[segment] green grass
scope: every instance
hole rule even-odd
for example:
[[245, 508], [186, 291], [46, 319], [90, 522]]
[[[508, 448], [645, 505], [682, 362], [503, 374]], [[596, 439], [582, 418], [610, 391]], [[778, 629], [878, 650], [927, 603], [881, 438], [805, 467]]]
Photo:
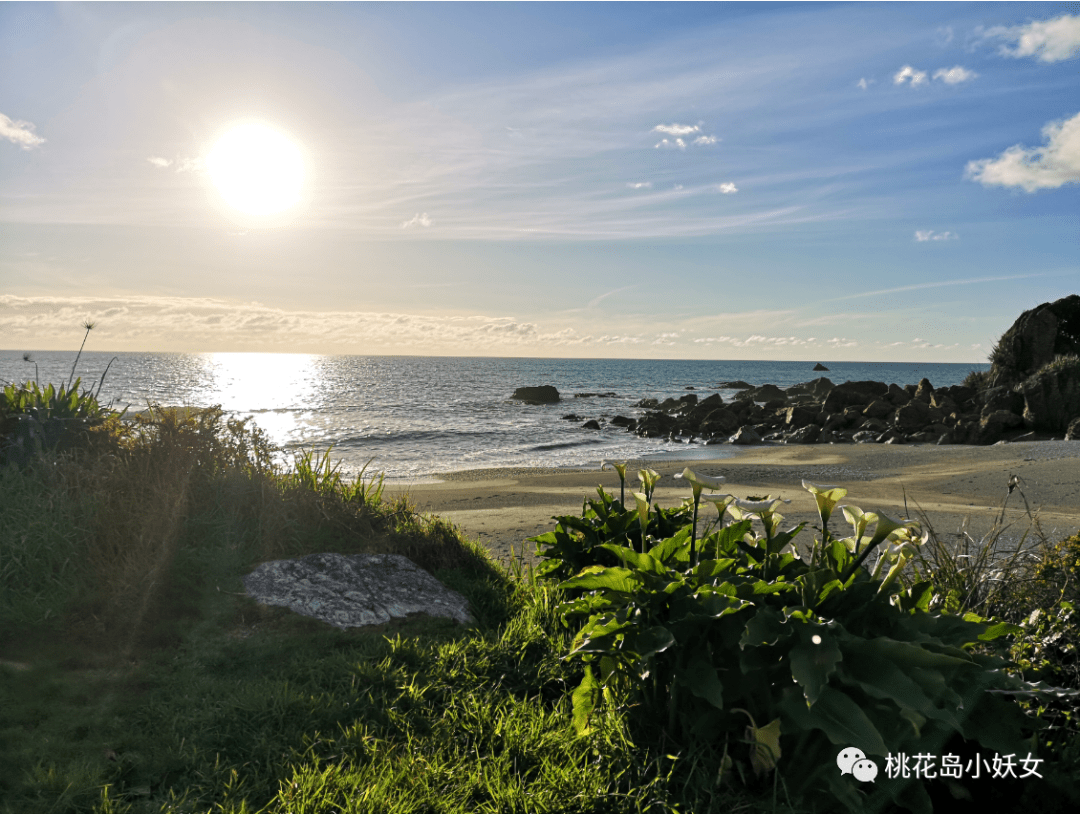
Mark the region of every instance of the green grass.
[[[581, 668], [565, 660], [571, 632], [556, 619], [557, 591], [523, 573], [508, 573], [449, 523], [417, 513], [406, 500], [384, 501], [379, 478], [342, 479], [327, 455], [304, 454], [287, 473], [274, 464], [274, 451], [256, 430], [211, 411], [153, 411], [90, 449], [46, 457], [21, 467], [0, 467], [0, 814], [286, 813], [359, 812], [809, 812], [787, 800], [778, 775], [759, 786], [719, 773], [723, 755], [711, 750], [688, 752], [642, 724], [625, 699], [614, 698], [589, 735], [575, 736], [569, 694], [582, 680]], [[477, 624], [465, 628], [444, 620], [415, 618], [382, 628], [344, 631], [245, 598], [239, 578], [260, 561], [320, 551], [402, 553], [469, 598]], [[1072, 567], [1063, 558], [1039, 572], [1046, 592]]]

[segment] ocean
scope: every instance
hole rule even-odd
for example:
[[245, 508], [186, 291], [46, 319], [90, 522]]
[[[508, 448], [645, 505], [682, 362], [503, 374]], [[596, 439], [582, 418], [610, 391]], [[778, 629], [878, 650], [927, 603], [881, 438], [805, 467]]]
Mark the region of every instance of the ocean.
[[[643, 414], [633, 404], [646, 397], [678, 397], [692, 391], [702, 398], [716, 391], [727, 401], [738, 391], [717, 389], [717, 383], [734, 380], [785, 387], [826, 375], [836, 384], [849, 380], [875, 380], [904, 386], [926, 378], [936, 387], [960, 384], [970, 371], [988, 369], [986, 364], [822, 362], [830, 371], [814, 372], [810, 362], [624, 360], [217, 353], [196, 354], [83, 352], [75, 372], [85, 388], [95, 387], [112, 361], [100, 390], [100, 400], [116, 409], [143, 410], [150, 404], [202, 407], [220, 405], [231, 417], [250, 418], [282, 449], [285, 466], [299, 450], [327, 450], [345, 474], [384, 473], [388, 483], [434, 481], [441, 472], [498, 467], [597, 467], [601, 460], [687, 459], [733, 455], [733, 448], [641, 438], [609, 424], [597, 431], [582, 428], [584, 420]], [[0, 379], [4, 384], [37, 378], [42, 385], [67, 383], [75, 358], [75, 352], [31, 352], [32, 362], [23, 361], [24, 351], [0, 351]], [[563, 397], [559, 404], [531, 406], [509, 399], [516, 387], [553, 384]], [[580, 421], [562, 419], [573, 412]]]

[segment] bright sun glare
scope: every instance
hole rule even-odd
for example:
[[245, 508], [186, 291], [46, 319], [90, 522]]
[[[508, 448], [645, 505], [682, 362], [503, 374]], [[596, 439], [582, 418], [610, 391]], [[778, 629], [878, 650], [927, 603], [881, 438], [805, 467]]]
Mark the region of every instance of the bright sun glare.
[[249, 123], [233, 127], [218, 140], [207, 157], [206, 162], [210, 177], [226, 203], [245, 214], [255, 216], [278, 214], [300, 202], [304, 173], [303, 159], [299, 147], [277, 131], [263, 124]]

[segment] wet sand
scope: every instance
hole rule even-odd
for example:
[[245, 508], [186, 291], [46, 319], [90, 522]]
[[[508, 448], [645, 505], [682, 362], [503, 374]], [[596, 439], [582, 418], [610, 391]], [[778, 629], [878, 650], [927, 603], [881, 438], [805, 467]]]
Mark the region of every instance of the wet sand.
[[[1055, 541], [1080, 529], [1080, 442], [1034, 441], [984, 447], [919, 445], [782, 445], [741, 448], [723, 447], [725, 455], [737, 449], [735, 456], [712, 460], [648, 462], [662, 477], [654, 493], [658, 505], [675, 506], [691, 492], [685, 481], [673, 478], [688, 465], [697, 473], [725, 477], [723, 491], [741, 497], [772, 495], [792, 500], [781, 511], [791, 524], [809, 520], [803, 539], [818, 520], [813, 496], [800, 486], [802, 480], [848, 488], [844, 501], [868, 511], [881, 510], [895, 517], [915, 518], [921, 508], [940, 536], [955, 535], [967, 516], [969, 533], [979, 540], [999, 518], [1006, 495], [1005, 524], [1013, 524], [1005, 535], [1014, 541], [1031, 526], [1024, 497], [1049, 538]], [[526, 539], [554, 529], [553, 515], [580, 514], [583, 499], [595, 497], [597, 484], [618, 497], [619, 481], [616, 471], [593, 469], [485, 469], [437, 475], [442, 482], [386, 486], [387, 496], [408, 493], [419, 510], [448, 519], [487, 548], [499, 561], [508, 562], [512, 552], [526, 562], [535, 562], [535, 544]], [[642, 463], [631, 461], [627, 471], [627, 495], [640, 487], [636, 474]], [[831, 523], [832, 530], [846, 533], [850, 527], [839, 513]], [[1019, 488], [1009, 496], [1008, 483], [1013, 474], [1021, 478]], [[703, 505], [703, 517], [716, 515], [712, 505]]]

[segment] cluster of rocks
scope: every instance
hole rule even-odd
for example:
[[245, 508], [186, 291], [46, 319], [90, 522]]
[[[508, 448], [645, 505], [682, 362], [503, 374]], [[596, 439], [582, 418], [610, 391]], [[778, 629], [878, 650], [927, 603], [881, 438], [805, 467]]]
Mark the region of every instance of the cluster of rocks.
[[[771, 384], [752, 387], [743, 382], [723, 382], [721, 389], [743, 388], [733, 401], [725, 402], [718, 392], [702, 399], [693, 393], [674, 399], [644, 399], [636, 404], [647, 411], [638, 419], [616, 416], [609, 422], [645, 437], [716, 443], [751, 444], [766, 441], [790, 443], [840, 443], [845, 442], [971, 444], [988, 444], [1051, 432], [1039, 421], [1038, 402], [1032, 403], [1021, 390], [1001, 386], [982, 391], [963, 385], [936, 388], [925, 378], [917, 385], [900, 386], [873, 381], [850, 381], [837, 385], [824, 377], [783, 389]], [[1066, 438], [1080, 438], [1080, 417], [1071, 421]], [[583, 426], [600, 428], [595, 419]]]

